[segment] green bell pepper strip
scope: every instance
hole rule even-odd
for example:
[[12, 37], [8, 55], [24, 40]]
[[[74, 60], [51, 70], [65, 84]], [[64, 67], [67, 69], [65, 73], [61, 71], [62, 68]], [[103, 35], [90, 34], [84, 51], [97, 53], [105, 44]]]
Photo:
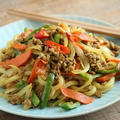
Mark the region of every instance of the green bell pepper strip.
[[51, 26], [49, 25], [45, 25], [43, 26], [38, 28], [32, 31], [24, 42], [21, 43], [26, 44], [27, 44], [30, 39], [32, 39], [33, 35], [39, 31], [43, 28], [49, 28]]
[[57, 33], [54, 35], [54, 40], [56, 43], [60, 43], [61, 34]]
[[54, 82], [54, 77], [55, 77], [53, 73], [50, 73], [47, 78], [45, 86], [42, 97], [41, 101], [40, 108], [45, 108], [47, 105], [50, 92], [50, 90], [52, 86], [53, 80]]
[[24, 88], [27, 84], [24, 80], [20, 80], [15, 86], [15, 88], [19, 89], [20, 90]]
[[87, 73], [83, 72], [79, 73], [80, 76], [86, 79], [90, 79], [91, 75]]
[[115, 68], [108, 70], [103, 69], [105, 70], [98, 70], [97, 73], [103, 74], [107, 74], [111, 73], [120, 72]]
[[69, 103], [71, 102], [66, 102], [59, 105], [61, 108], [62, 108], [66, 110], [70, 110], [78, 107], [79, 105], [80, 107], [80, 103], [78, 102], [71, 104]]
[[32, 94], [31, 101], [35, 107], [39, 105], [40, 103], [40, 99], [39, 98], [33, 90]]
[[33, 37], [33, 33], [34, 34], [39, 31], [40, 31], [42, 27], [40, 27], [36, 29], [31, 32], [27, 38], [26, 41], [28, 41]]

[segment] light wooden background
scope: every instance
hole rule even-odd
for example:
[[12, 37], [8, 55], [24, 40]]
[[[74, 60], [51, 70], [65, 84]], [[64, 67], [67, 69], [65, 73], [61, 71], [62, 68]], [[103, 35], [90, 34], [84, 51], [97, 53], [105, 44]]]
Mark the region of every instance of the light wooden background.
[[[17, 20], [21, 18], [10, 15], [7, 14], [7, 9], [10, 8], [14, 8], [21, 9], [29, 11], [34, 11], [38, 13], [43, 12], [41, 13], [54, 14], [58, 14], [75, 15], [91, 17], [103, 20], [113, 24], [119, 27], [120, 25], [120, 0], [0, 0], [0, 26], [4, 25]], [[120, 120], [120, 102], [117, 102], [117, 103], [109, 107], [94, 113], [89, 114], [84, 116], [74, 118], [62, 119], [65, 120]], [[0, 111], [0, 120], [34, 120], [31, 118], [26, 118], [13, 115]]]

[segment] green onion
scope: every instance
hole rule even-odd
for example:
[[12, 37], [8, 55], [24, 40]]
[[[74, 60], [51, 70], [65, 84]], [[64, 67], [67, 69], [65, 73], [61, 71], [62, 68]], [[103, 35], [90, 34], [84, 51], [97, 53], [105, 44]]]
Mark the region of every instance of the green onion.
[[15, 86], [15, 88], [19, 89], [20, 90], [24, 88], [27, 84], [24, 80], [20, 80]]
[[32, 40], [33, 35], [39, 31], [43, 28], [49, 28], [51, 26], [47, 24], [34, 30], [30, 33], [26, 40], [27, 41], [21, 42], [24, 44], [28, 44], [28, 42], [31, 38]]
[[101, 69], [103, 70], [98, 70], [97, 73], [103, 74], [107, 74], [111, 73], [120, 72], [115, 68], [108, 70], [103, 69], [105, 70]]
[[54, 82], [54, 77], [55, 77], [53, 73], [50, 73], [47, 78], [45, 86], [42, 97], [41, 101], [40, 108], [45, 108], [47, 105], [50, 92], [52, 86], [53, 80]]
[[40, 101], [39, 97], [38, 97], [34, 91], [32, 93], [31, 101], [35, 107], [39, 105]]
[[84, 78], [86, 79], [90, 79], [91, 77], [91, 75], [87, 73], [81, 72], [79, 75]]
[[31, 32], [27, 38], [26, 41], [28, 41], [33, 37], [33, 33], [34, 34], [39, 31], [40, 31], [42, 27], [40, 27], [36, 29]]
[[56, 43], [60, 43], [61, 34], [57, 33], [54, 35], [54, 40]]
[[27, 32], [28, 30], [28, 28], [26, 26], [24, 29], [24, 32]]
[[62, 108], [66, 110], [70, 110], [78, 107], [79, 105], [80, 107], [80, 103], [78, 102], [71, 104], [69, 103], [71, 102], [66, 102], [59, 105], [61, 108]]
[[42, 27], [46, 28], [50, 28], [50, 25], [47, 24]]

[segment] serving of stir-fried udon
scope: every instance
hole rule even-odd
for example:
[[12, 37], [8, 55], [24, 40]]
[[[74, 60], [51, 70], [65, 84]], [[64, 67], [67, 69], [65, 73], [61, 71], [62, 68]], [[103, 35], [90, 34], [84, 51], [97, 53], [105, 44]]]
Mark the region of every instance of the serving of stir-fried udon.
[[0, 87], [5, 90], [0, 92], [0, 96], [5, 98], [7, 100], [12, 104], [23, 104], [23, 108], [26, 110], [35, 107], [44, 108], [48, 106], [52, 107], [55, 106], [59, 106], [67, 110], [72, 109], [77, 107], [81, 104], [88, 104], [95, 101], [95, 97], [102, 97], [102, 94], [112, 89], [114, 85], [115, 81], [115, 77], [120, 76], [120, 59], [115, 57], [118, 56], [120, 47], [112, 42], [108, 41], [104, 37], [95, 35], [87, 32], [83, 29], [75, 26], [69, 26], [63, 22], [58, 25], [45, 25], [35, 29], [31, 29], [25, 28], [23, 32], [15, 36], [13, 40], [9, 41], [6, 47], [0, 50]]

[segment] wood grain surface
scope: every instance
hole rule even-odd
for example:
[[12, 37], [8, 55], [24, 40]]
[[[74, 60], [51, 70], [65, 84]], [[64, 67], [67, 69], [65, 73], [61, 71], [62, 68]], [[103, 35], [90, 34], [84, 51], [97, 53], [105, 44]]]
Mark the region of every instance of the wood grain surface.
[[[113, 24], [119, 27], [120, 25], [120, 0], [0, 0], [0, 26], [10, 23], [19, 19], [21, 18], [12, 15], [8, 15], [7, 13], [7, 9], [10, 8], [15, 8], [29, 11], [33, 11], [39, 13], [55, 14], [59, 14], [74, 15], [85, 16], [103, 20]], [[120, 102], [118, 102], [109, 107], [104, 109], [97, 112], [82, 116], [73, 118], [63, 119], [64, 120], [120, 120]], [[26, 118], [14, 115], [13, 115], [0, 111], [0, 120], [35, 120], [31, 118]], [[62, 119], [57, 119], [60, 120]]]

